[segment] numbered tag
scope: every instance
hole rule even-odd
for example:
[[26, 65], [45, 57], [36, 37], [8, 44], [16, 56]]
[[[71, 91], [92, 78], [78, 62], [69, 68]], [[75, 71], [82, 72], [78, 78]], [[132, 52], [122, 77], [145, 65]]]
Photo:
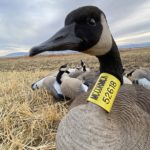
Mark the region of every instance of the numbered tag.
[[89, 101], [100, 106], [106, 110], [106, 111], [110, 112], [110, 111], [112, 107], [117, 94], [121, 84], [119, 80], [114, 76], [110, 74], [106, 73], [101, 73], [94, 87], [91, 92], [89, 98], [88, 96], [88, 101]]

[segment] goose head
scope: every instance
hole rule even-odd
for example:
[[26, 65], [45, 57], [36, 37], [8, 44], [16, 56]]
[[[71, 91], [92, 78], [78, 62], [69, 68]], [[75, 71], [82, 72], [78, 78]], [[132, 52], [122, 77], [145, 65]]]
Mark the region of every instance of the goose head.
[[93, 55], [97, 57], [101, 65], [100, 69], [100, 73], [105, 72], [115, 75], [123, 84], [122, 73], [123, 75], [123, 70], [118, 49], [114, 40], [111, 34], [105, 15], [100, 9], [94, 6], [86, 6], [77, 9], [73, 11], [66, 16], [65, 23], [64, 27], [61, 29], [53, 36], [49, 39], [38, 46], [33, 47], [30, 51], [30, 56], [33, 56], [46, 51], [57, 51], [68, 50], [68, 49]]

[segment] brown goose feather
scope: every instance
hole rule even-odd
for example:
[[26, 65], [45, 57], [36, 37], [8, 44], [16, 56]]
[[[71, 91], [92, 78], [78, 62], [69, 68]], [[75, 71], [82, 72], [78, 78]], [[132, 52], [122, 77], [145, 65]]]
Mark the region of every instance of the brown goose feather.
[[69, 111], [69, 112], [61, 122], [58, 129], [57, 136], [57, 150], [101, 150], [99, 149], [108, 150], [130, 150], [128, 149], [137, 150], [150, 150], [150, 95], [149, 91], [139, 86], [123, 85], [120, 90], [117, 97], [113, 107], [110, 114], [106, 112], [101, 108], [91, 103], [86, 103], [87, 95], [80, 96], [75, 99], [76, 103], [82, 99], [84, 104], [77, 105]]

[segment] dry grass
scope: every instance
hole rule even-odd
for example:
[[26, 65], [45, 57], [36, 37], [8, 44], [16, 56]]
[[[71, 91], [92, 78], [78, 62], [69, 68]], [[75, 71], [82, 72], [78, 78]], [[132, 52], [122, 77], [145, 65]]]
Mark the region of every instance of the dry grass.
[[[52, 56], [48, 56], [31, 58], [5, 59], [0, 60], [0, 150], [55, 150], [55, 137], [59, 121], [67, 112], [67, 102], [53, 102], [55, 101], [52, 96], [45, 91], [40, 90], [33, 92], [30, 87], [33, 82], [42, 77], [54, 71], [62, 64], [69, 63], [72, 65], [76, 65], [82, 59], [88, 63], [91, 68], [98, 69], [98, 63], [97, 58], [86, 55], [74, 55]], [[141, 49], [134, 51], [126, 51], [121, 53], [122, 58], [124, 66], [128, 69], [135, 68], [139, 66], [150, 68], [150, 49]]]
[[47, 71], [37, 71], [36, 73], [24, 71], [20, 72], [12, 71], [14, 72], [0, 72], [0, 120], [0, 144], [1, 142], [0, 149], [3, 150], [9, 150], [7, 149], [13, 150], [32, 149], [36, 150], [41, 149], [55, 149], [55, 137], [57, 126], [60, 120], [64, 115], [67, 112], [66, 103], [54, 103], [53, 97], [44, 91], [40, 91], [32, 92], [30, 86], [33, 80], [40, 76], [47, 74]]

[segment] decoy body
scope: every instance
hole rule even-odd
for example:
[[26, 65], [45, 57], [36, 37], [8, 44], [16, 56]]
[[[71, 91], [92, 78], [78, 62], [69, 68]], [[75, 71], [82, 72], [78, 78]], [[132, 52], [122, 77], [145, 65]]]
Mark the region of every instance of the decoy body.
[[68, 99], [73, 100], [76, 96], [76, 95], [80, 94], [84, 92], [87, 92], [88, 88], [89, 87], [85, 85], [81, 80], [74, 78], [70, 77], [69, 74], [70, 73], [67, 68], [67, 65], [64, 65], [60, 67], [59, 72], [56, 77], [56, 81], [59, 87], [57, 87], [61, 92], [65, 99]]
[[61, 92], [63, 93], [63, 96], [69, 98], [70, 100], [74, 100], [76, 96], [84, 92], [87, 92], [88, 90], [88, 85], [84, 84], [84, 82], [82, 80], [75, 78], [70, 77], [69, 75], [69, 71], [67, 72], [68, 71], [64, 72], [59, 76], [58, 75], [56, 79], [57, 81], [60, 85]]
[[141, 85], [142, 86], [149, 90], [150, 90], [150, 70], [146, 68], [141, 68], [133, 70], [126, 74], [127, 78], [128, 78], [135, 84]]
[[[110, 113], [108, 113], [100, 107], [90, 102], [82, 103], [79, 105], [75, 105], [62, 120], [59, 125], [56, 138], [56, 142], [57, 150], [130, 150], [128, 149], [137, 150], [150, 150], [150, 95], [149, 91], [142, 87], [134, 85], [122, 85], [118, 93], [114, 104]], [[96, 56], [100, 63], [100, 73], [108, 73], [114, 76], [123, 84], [123, 69], [121, 60], [119, 52], [116, 44], [112, 36], [109, 28], [107, 22], [105, 15], [99, 8], [92, 6], [86, 6], [77, 9], [68, 14], [65, 20], [65, 26], [59, 31], [51, 38], [47, 41], [36, 47], [32, 48], [30, 52], [30, 56], [33, 56], [39, 53], [46, 51], [50, 51], [63, 50], [70, 49]], [[85, 93], [87, 94], [79, 95], [75, 100], [76, 102], [81, 101], [86, 101], [89, 93]]]

